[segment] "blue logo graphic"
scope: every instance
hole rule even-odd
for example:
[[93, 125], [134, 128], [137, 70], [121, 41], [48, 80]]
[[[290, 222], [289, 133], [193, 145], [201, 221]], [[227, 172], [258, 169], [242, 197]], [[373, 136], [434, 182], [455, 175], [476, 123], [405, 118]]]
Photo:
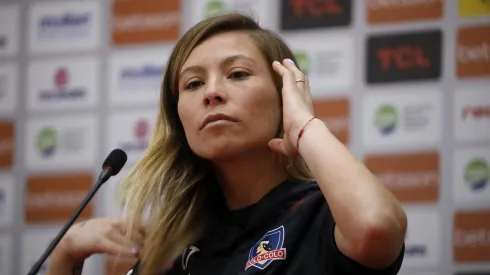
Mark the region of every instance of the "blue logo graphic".
[[252, 266], [262, 270], [269, 266], [274, 260], [282, 260], [286, 259], [286, 250], [283, 246], [285, 235], [285, 231], [283, 225], [273, 230], [269, 231], [250, 249], [248, 260], [246, 264], [245, 269], [246, 270]]

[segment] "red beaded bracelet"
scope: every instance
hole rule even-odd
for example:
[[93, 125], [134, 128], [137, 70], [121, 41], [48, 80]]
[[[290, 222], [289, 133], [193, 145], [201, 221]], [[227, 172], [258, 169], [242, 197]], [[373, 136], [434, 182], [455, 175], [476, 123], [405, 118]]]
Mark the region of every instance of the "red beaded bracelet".
[[299, 150], [299, 141], [304, 133], [304, 132], [306, 128], [310, 123], [314, 119], [318, 117], [314, 116], [308, 120], [304, 125], [298, 134], [297, 142], [296, 143], [296, 148], [292, 155], [292, 157], [291, 161], [287, 166], [288, 170], [292, 165], [297, 154]]

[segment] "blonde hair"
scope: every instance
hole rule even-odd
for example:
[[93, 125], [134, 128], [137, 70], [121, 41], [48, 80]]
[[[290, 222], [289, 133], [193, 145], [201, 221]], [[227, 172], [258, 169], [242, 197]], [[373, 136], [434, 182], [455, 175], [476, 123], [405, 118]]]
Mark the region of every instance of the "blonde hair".
[[[153, 274], [178, 257], [185, 249], [198, 240], [213, 221], [213, 210], [220, 206], [216, 204], [217, 185], [209, 162], [195, 155], [189, 147], [177, 111], [179, 73], [184, 63], [194, 48], [209, 37], [219, 33], [234, 31], [246, 32], [254, 41], [269, 64], [276, 60], [288, 58], [295, 60], [294, 55], [283, 40], [272, 32], [261, 28], [252, 18], [238, 13], [228, 13], [203, 20], [194, 26], [178, 41], [167, 62], [160, 95], [160, 109], [151, 141], [141, 160], [134, 166], [122, 184], [124, 192], [126, 231], [130, 237], [132, 232], [144, 224], [143, 218], [146, 214], [145, 226], [146, 230], [144, 248], [140, 253], [141, 264], [139, 274], [146, 275]], [[299, 157], [288, 171], [289, 177], [304, 181], [312, 179], [305, 162]], [[282, 88], [282, 79], [270, 69], [279, 96]], [[277, 137], [283, 137], [282, 123], [277, 130]], [[287, 158], [283, 158], [286, 166]]]

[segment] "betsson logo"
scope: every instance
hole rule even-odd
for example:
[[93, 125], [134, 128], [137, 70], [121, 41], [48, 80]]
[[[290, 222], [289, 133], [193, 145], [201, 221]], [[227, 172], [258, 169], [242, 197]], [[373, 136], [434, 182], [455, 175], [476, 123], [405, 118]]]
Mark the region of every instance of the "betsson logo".
[[474, 247], [472, 248], [481, 247], [490, 247], [490, 230], [484, 228], [476, 229], [462, 229], [460, 228], [455, 231], [454, 245], [457, 247]]
[[440, 2], [442, 0], [368, 0], [368, 8], [372, 10], [384, 9], [401, 8], [408, 8], [414, 6], [430, 5], [434, 3]]
[[457, 57], [459, 62], [464, 63], [485, 63], [490, 62], [490, 44], [485, 42], [481, 42], [480, 44], [468, 46], [464, 45], [458, 45], [457, 50]]
[[462, 109], [461, 115], [463, 120], [469, 119], [471, 117], [476, 120], [485, 119], [490, 119], [490, 105], [475, 105], [473, 106], [467, 106]]
[[180, 17], [178, 13], [174, 12], [168, 13], [141, 14], [129, 16], [117, 16], [114, 21], [114, 29], [117, 31], [144, 31], [158, 29], [158, 30], [170, 28], [174, 27], [179, 24]]
[[430, 60], [424, 55], [424, 49], [419, 46], [403, 46], [395, 48], [384, 48], [378, 49], [377, 53], [382, 69], [388, 71], [394, 67], [397, 69], [406, 70], [417, 68], [430, 68], [431, 64]]

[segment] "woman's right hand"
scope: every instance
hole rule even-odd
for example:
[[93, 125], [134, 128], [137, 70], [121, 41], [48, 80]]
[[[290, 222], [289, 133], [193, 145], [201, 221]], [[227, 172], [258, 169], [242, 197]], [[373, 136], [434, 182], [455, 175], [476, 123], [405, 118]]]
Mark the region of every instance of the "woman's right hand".
[[116, 256], [138, 258], [138, 252], [141, 248], [144, 240], [144, 229], [140, 229], [137, 233], [136, 231], [131, 238], [124, 236], [122, 220], [119, 218], [96, 218], [87, 220], [74, 225], [68, 230], [58, 246], [59, 252], [68, 257], [75, 262], [81, 262], [92, 255], [101, 253]]

